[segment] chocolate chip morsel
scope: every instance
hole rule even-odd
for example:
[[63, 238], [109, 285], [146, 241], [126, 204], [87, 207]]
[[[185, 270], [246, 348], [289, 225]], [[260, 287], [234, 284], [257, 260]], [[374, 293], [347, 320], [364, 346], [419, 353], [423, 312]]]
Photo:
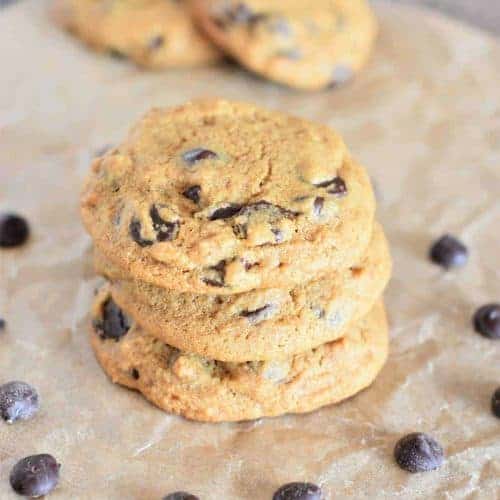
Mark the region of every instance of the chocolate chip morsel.
[[394, 451], [394, 456], [397, 463], [401, 468], [409, 472], [413, 473], [430, 471], [438, 468], [444, 463], [444, 452], [442, 447], [435, 439], [428, 435], [423, 433], [413, 433], [404, 437], [397, 442]]
[[446, 269], [460, 267], [466, 264], [468, 257], [468, 249], [457, 239], [450, 235], [445, 235], [435, 242], [430, 249], [430, 259], [435, 263]]
[[20, 246], [26, 242], [29, 236], [29, 228], [28, 224], [24, 218], [16, 214], [10, 213], [0, 215], [0, 247], [9, 248]]
[[10, 474], [10, 484], [14, 491], [20, 495], [37, 498], [48, 494], [58, 485], [59, 477], [60, 464], [58, 464], [54, 457], [48, 454], [41, 454], [39, 455], [29, 456], [19, 461], [13, 468]]
[[491, 405], [491, 406], [493, 414], [497, 417], [500, 418], [500, 387], [496, 389], [492, 396]]
[[182, 154], [182, 158], [188, 166], [192, 166], [199, 162], [203, 160], [210, 159], [214, 159], [218, 158], [218, 154], [208, 149], [202, 148], [196, 148], [187, 151]]
[[94, 322], [94, 328], [102, 339], [113, 339], [117, 341], [121, 339], [129, 330], [131, 326], [130, 320], [112, 299], [108, 299], [103, 306], [101, 319]]
[[0, 386], [0, 415], [5, 422], [12, 423], [21, 420], [27, 420], [33, 417], [39, 411], [39, 398], [36, 390], [27, 383], [18, 381], [12, 381]]
[[0, 332], [4, 330], [6, 327], [6, 321], [2, 318], [0, 318]]
[[200, 200], [201, 190], [201, 186], [197, 185], [193, 185], [185, 189], [182, 194], [186, 198], [192, 201], [197, 204], [198, 204]]
[[321, 488], [311, 483], [292, 482], [281, 487], [274, 493], [273, 500], [323, 500], [324, 498]]
[[196, 496], [189, 493], [180, 491], [181, 492], [175, 492], [168, 495], [163, 498], [163, 500], [199, 500], [199, 497]]
[[500, 304], [492, 303], [493, 304], [488, 304], [479, 308], [474, 315], [473, 320], [475, 331], [485, 337], [491, 339], [500, 340]]

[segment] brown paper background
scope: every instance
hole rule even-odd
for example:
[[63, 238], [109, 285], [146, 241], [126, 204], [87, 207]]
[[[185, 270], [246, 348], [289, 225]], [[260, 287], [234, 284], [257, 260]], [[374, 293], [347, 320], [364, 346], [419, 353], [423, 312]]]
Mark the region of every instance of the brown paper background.
[[[8, 426], [0, 422], [0, 499], [16, 499], [8, 484], [8, 473], [19, 457], [49, 451], [62, 463], [60, 486], [51, 499], [159, 499], [171, 490], [186, 489], [205, 499], [269, 499], [278, 486], [293, 479], [320, 482], [329, 498], [386, 498], [489, 499], [500, 498], [500, 422], [489, 409], [491, 393], [500, 383], [500, 344], [473, 334], [469, 320], [477, 305], [500, 299], [499, 251], [500, 247], [500, 48], [492, 38], [432, 13], [404, 7], [378, 5], [382, 32], [376, 53], [368, 69], [350, 86], [337, 91], [314, 94], [296, 93], [261, 81], [235, 68], [182, 71], [148, 74], [86, 51], [52, 26], [45, 14], [46, 2], [27, 0], [0, 12], [0, 209], [13, 209], [28, 215], [34, 235], [24, 250], [0, 252], [0, 315], [8, 320], [8, 330], [0, 335], [0, 382], [18, 378], [36, 385], [42, 397], [42, 410], [33, 421]], [[379, 217], [387, 228], [395, 260], [394, 278], [386, 296], [393, 330], [390, 360], [373, 387], [346, 403], [303, 416], [228, 425], [197, 424], [161, 413], [136, 394], [112, 385], [98, 367], [85, 336], [94, 283], [89, 256], [90, 241], [80, 226], [77, 207], [79, 187], [95, 148], [120, 140], [132, 122], [152, 106], [176, 104], [201, 94], [249, 100], [331, 124], [340, 131], [374, 178], [380, 198]], [[393, 444], [403, 434], [416, 430], [433, 433], [446, 448], [447, 462], [439, 471], [412, 476], [399, 470], [392, 461]], [[425, 259], [430, 240], [445, 232], [457, 233], [472, 249], [467, 268], [444, 274]]]

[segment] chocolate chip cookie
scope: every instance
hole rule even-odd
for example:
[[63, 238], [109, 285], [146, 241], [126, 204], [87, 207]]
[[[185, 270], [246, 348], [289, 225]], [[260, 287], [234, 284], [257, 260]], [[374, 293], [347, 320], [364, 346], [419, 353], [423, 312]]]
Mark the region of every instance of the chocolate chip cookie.
[[[179, 349], [222, 361], [239, 362], [254, 360], [269, 360], [289, 357], [340, 337], [352, 321], [367, 314], [379, 298], [390, 277], [391, 263], [388, 246], [381, 228], [376, 224], [373, 237], [367, 252], [355, 266], [327, 274], [323, 277], [290, 289], [269, 288], [236, 295], [195, 295], [187, 293], [177, 293], [139, 281], [123, 280], [114, 280], [110, 287], [111, 296], [120, 307], [128, 312], [140, 326], [163, 342]], [[101, 261], [99, 267], [107, 265]]]
[[314, 90], [345, 83], [365, 64], [371, 52], [377, 32], [376, 19], [366, 0], [264, 0], [194, 0], [195, 15], [200, 25], [213, 41], [247, 68], [265, 77], [289, 86], [309, 90]]
[[222, 362], [177, 350], [145, 332], [109, 299], [106, 306], [111, 313], [112, 321], [103, 317], [102, 297], [97, 300], [94, 312], [94, 326], [91, 332], [91, 343], [100, 363], [113, 382], [138, 390], [149, 400], [164, 410], [195, 420], [216, 422], [223, 421], [237, 421], [284, 414], [308, 412], [351, 396], [371, 384], [386, 360], [388, 348], [388, 329], [383, 305], [380, 301], [367, 316], [350, 327], [345, 337], [283, 360], [239, 363]]
[[189, 2], [185, 0], [56, 0], [53, 7], [54, 16], [57, 22], [96, 49], [107, 53], [116, 58], [127, 58], [144, 67], [156, 69], [171, 67], [199, 65], [212, 63], [220, 58], [221, 54], [194, 25], [190, 12]]
[[233, 294], [261, 288], [288, 287], [314, 279], [332, 269], [344, 269], [356, 264], [365, 252], [371, 237], [375, 207], [374, 195], [366, 172], [350, 155], [342, 139], [328, 127], [249, 104], [210, 99], [195, 101], [170, 110], [157, 109], [150, 112], [135, 126], [124, 143], [94, 161], [80, 202], [83, 220], [98, 250], [129, 277], [181, 292], [221, 295]]

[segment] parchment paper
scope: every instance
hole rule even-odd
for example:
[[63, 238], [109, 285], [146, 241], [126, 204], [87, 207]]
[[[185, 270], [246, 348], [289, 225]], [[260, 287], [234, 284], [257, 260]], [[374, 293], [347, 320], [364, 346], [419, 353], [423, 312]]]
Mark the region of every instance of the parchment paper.
[[[477, 305], [500, 299], [499, 261], [500, 237], [500, 47], [491, 38], [431, 13], [400, 7], [379, 5], [382, 33], [375, 58], [355, 83], [336, 92], [300, 94], [260, 81], [234, 67], [150, 74], [86, 51], [49, 23], [45, 1], [25, 0], [0, 12], [0, 207], [25, 213], [32, 225], [33, 238], [23, 250], [0, 252], [0, 315], [6, 318], [9, 327], [0, 336], [0, 382], [21, 378], [39, 388], [43, 409], [34, 420], [9, 426], [0, 422], [0, 499], [14, 499], [7, 478], [15, 461], [29, 454], [50, 452], [62, 463], [61, 484], [50, 499], [157, 499], [174, 490], [185, 489], [205, 499], [268, 499], [283, 482], [306, 479], [321, 484], [330, 498], [385, 498], [488, 499], [500, 498], [500, 421], [491, 415], [491, 393], [500, 383], [500, 344], [474, 334], [469, 320]], [[339, 130], [373, 176], [379, 195], [379, 214], [391, 240], [395, 263], [394, 278], [386, 296], [392, 325], [391, 357], [374, 386], [346, 403], [308, 415], [229, 425], [196, 424], [160, 412], [134, 393], [112, 385], [96, 363], [86, 337], [89, 306], [96, 281], [90, 265], [90, 241], [81, 228], [77, 209], [79, 188], [95, 149], [119, 141], [130, 125], [151, 106], [176, 104], [202, 94], [249, 100], [329, 123]], [[396, 439], [413, 430], [432, 433], [446, 448], [447, 462], [439, 471], [411, 476], [394, 465], [391, 453]], [[430, 241], [446, 232], [455, 233], [470, 246], [471, 260], [465, 269], [444, 274], [425, 259]]]

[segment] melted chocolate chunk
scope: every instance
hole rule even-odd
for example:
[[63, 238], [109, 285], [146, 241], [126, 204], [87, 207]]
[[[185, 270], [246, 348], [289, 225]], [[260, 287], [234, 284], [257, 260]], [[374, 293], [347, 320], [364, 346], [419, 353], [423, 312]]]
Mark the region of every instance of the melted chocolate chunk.
[[468, 259], [468, 249], [457, 239], [450, 235], [445, 235], [435, 242], [431, 247], [429, 255], [432, 262], [439, 265], [445, 269], [449, 269], [464, 266]]
[[473, 320], [474, 327], [476, 332], [487, 338], [496, 340], [500, 340], [500, 304], [494, 303], [492, 304], [488, 304], [478, 309], [474, 315]]
[[273, 316], [276, 310], [276, 304], [267, 304], [260, 308], [253, 310], [245, 310], [240, 313], [241, 316], [247, 318], [250, 323], [256, 324], [267, 319]]
[[48, 494], [58, 485], [60, 464], [51, 455], [45, 454], [41, 454], [27, 457], [19, 461], [13, 468], [10, 474], [10, 484], [14, 491], [20, 495], [31, 497], [40, 497]]
[[129, 227], [129, 233], [132, 238], [139, 246], [144, 247], [150, 246], [154, 244], [153, 241], [142, 238], [141, 232], [142, 228], [141, 222], [135, 218], [131, 220]]
[[157, 35], [150, 40], [148, 44], [148, 49], [152, 51], [156, 50], [162, 47], [163, 46], [165, 41], [163, 36], [161, 35]]
[[191, 166], [195, 164], [200, 161], [208, 159], [214, 159], [218, 158], [217, 153], [203, 148], [194, 148], [194, 149], [187, 151], [182, 154], [182, 157], [185, 163]]
[[206, 284], [210, 286], [217, 287], [221, 287], [225, 286], [226, 261], [222, 260], [216, 265], [208, 268], [208, 275], [201, 280]]
[[140, 374], [138, 370], [135, 368], [134, 367], [131, 371], [131, 375], [133, 379], [138, 380], [140, 378]]
[[21, 246], [28, 240], [30, 231], [28, 224], [24, 218], [16, 214], [10, 213], [0, 215], [0, 248], [11, 248]]
[[324, 498], [321, 489], [317, 485], [310, 483], [293, 482], [283, 486], [276, 491], [273, 496], [273, 500], [321, 500]]
[[104, 304], [102, 310], [102, 319], [95, 322], [94, 327], [102, 339], [112, 339], [119, 341], [123, 336], [127, 334], [131, 326], [130, 320], [112, 299], [108, 299]]
[[21, 420], [27, 420], [33, 417], [39, 411], [39, 398], [36, 390], [31, 386], [23, 382], [13, 381], [0, 386], [0, 417], [9, 424]]
[[327, 188], [327, 193], [341, 197], [347, 194], [347, 187], [344, 180], [339, 177], [335, 177], [335, 178], [316, 184], [315, 183], [315, 187], [322, 188]]
[[163, 498], [163, 500], [199, 500], [199, 497], [196, 496], [186, 492], [178, 491], [180, 492], [175, 492], [168, 495]]
[[200, 199], [201, 192], [201, 188], [198, 184], [193, 186], [189, 187], [182, 192], [183, 196], [197, 204], [199, 203]]
[[444, 463], [444, 451], [438, 442], [429, 435], [421, 433], [412, 433], [399, 440], [395, 447], [394, 454], [395, 460], [401, 468], [409, 472], [413, 473], [430, 471], [438, 468]]
[[497, 417], [500, 418], [500, 387], [496, 389], [492, 396], [491, 405], [491, 406], [493, 414]]
[[157, 241], [159, 242], [172, 241], [177, 237], [179, 230], [180, 225], [179, 221], [174, 221], [172, 222], [163, 220], [160, 216], [159, 212], [156, 206], [152, 206], [150, 210], [150, 216], [153, 224], [153, 228], [157, 235]]
[[209, 216], [209, 220], [214, 221], [214, 220], [227, 219], [232, 217], [239, 213], [241, 209], [241, 205], [235, 204], [229, 204], [229, 205], [215, 209]]

